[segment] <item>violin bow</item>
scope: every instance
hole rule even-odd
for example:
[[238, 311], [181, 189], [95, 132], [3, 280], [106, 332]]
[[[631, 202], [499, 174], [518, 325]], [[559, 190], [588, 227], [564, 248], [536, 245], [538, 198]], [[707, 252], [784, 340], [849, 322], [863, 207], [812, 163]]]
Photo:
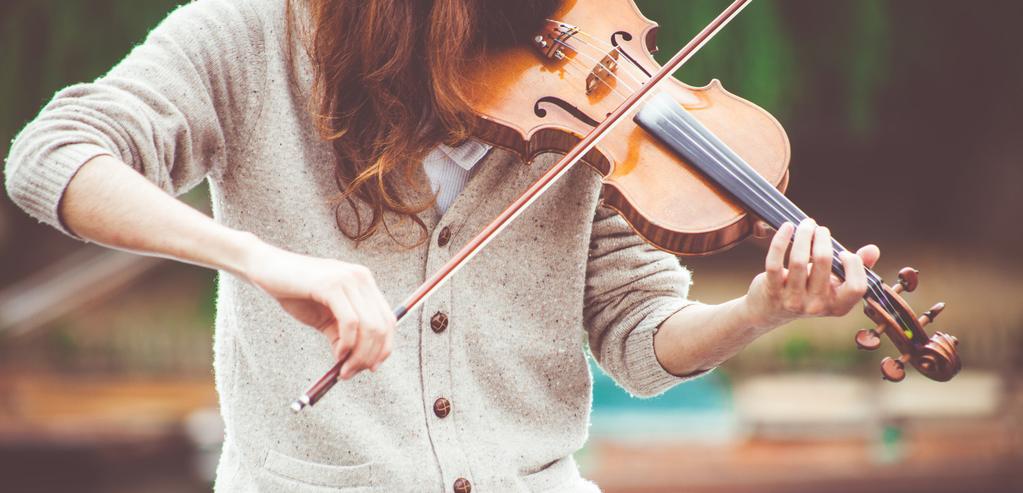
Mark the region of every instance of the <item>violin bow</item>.
[[[402, 304], [394, 308], [393, 312], [398, 323], [425, 300], [519, 216], [527, 208], [539, 198], [589, 152], [634, 109], [645, 100], [654, 88], [666, 78], [672, 75], [744, 9], [753, 0], [735, 0], [668, 61], [665, 65], [606, 118], [596, 126], [571, 150], [567, 153], [489, 224], [467, 243], [443, 266], [410, 295]], [[345, 360], [336, 363], [298, 398], [290, 406], [295, 413], [314, 405], [338, 382], [341, 368]]]

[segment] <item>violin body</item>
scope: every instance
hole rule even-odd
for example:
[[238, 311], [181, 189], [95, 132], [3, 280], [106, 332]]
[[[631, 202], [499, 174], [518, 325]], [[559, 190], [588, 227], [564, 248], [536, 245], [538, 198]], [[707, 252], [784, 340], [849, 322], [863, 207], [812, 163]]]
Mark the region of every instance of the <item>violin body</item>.
[[[468, 77], [474, 84], [469, 98], [481, 119], [477, 133], [480, 139], [517, 153], [527, 161], [544, 152], [568, 152], [595, 125], [610, 113], [650, 75], [661, 68], [653, 58], [657, 25], [642, 15], [633, 2], [617, 0], [567, 0], [542, 35], [541, 43], [561, 48], [560, 55], [545, 56], [541, 45], [517, 47], [493, 54]], [[602, 203], [617, 210], [638, 233], [654, 246], [681, 255], [709, 254], [734, 246], [752, 234], [756, 219], [694, 169], [679, 162], [679, 158], [628, 118], [613, 130], [618, 137], [606, 139], [582, 159], [603, 176]], [[668, 94], [750, 164], [758, 173], [781, 191], [787, 186], [790, 145], [784, 129], [773, 116], [752, 103], [726, 91], [717, 80], [698, 89], [671, 78], [658, 88]], [[566, 37], [557, 27], [563, 24], [586, 29]]]
[[[478, 138], [515, 152], [528, 161], [541, 152], [577, 153], [587, 147], [575, 148], [592, 130], [613, 132], [580, 159], [602, 174], [602, 203], [617, 210], [641, 237], [656, 247], [681, 255], [710, 254], [733, 246], [752, 234], [759, 219], [776, 228], [785, 222], [798, 223], [808, 216], [782, 194], [787, 186], [790, 144], [779, 122], [760, 107], [726, 91], [716, 79], [704, 87], [692, 87], [668, 77], [654, 59], [656, 24], [644, 17], [631, 0], [567, 0], [535, 37], [531, 45], [494, 53], [488, 63], [478, 65], [468, 77], [474, 85], [468, 96], [480, 119]], [[918, 317], [900, 295], [914, 290], [918, 282], [917, 270], [904, 268], [896, 285], [888, 286], [871, 269], [866, 269], [869, 289], [864, 299], [865, 313], [877, 326], [859, 331], [854, 339], [859, 348], [871, 351], [880, 347], [882, 334], [889, 338], [901, 355], [881, 362], [882, 377], [891, 381], [901, 381], [909, 364], [932, 380], [947, 381], [961, 370], [956, 338], [939, 332], [930, 337], [924, 329], [945, 307], [940, 302]], [[656, 95], [645, 102], [640, 100], [646, 80], [661, 81]], [[844, 279], [845, 271], [836, 253], [845, 249], [834, 239], [833, 274]], [[732, 15], [749, 1], [736, 0], [721, 17]], [[685, 61], [682, 51], [668, 65], [675, 68]], [[706, 43], [706, 29], [693, 42]]]

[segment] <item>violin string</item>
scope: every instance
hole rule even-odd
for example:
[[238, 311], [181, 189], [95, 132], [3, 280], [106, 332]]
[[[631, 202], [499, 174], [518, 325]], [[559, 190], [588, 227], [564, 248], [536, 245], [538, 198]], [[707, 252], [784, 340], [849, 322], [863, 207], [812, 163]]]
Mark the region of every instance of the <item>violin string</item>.
[[[765, 190], [764, 185], [749, 175], [750, 170], [733, 163], [732, 169], [744, 175], [746, 187], [750, 187], [750, 182], [754, 185], [759, 195], [767, 197], [775, 203], [770, 205], [778, 212], [778, 208], [789, 215], [788, 219], [796, 223], [802, 217], [807, 216], [792, 203], [779, 197], [779, 193], [775, 189]], [[886, 310], [899, 320], [904, 326], [908, 327], [900, 312], [896, 309], [895, 304], [886, 291], [880, 287], [881, 281], [871, 269], [864, 269], [868, 279], [868, 287], [881, 304], [885, 305]], [[837, 251], [833, 251], [832, 257], [841, 266], [840, 257]], [[710, 148], [716, 150], [708, 139], [696, 132], [696, 134], [703, 138]], [[724, 155], [718, 152], [718, 161], [727, 163], [728, 159], [721, 159]], [[835, 241], [836, 245], [843, 250], [846, 249]], [[685, 124], [695, 131], [689, 124], [683, 120]]]
[[[799, 216], [798, 209], [792, 210], [787, 204], [763, 189], [761, 184], [750, 178], [746, 170], [739, 166], [735, 166], [731, 169], [726, 164], [722, 164], [722, 160], [727, 164], [727, 159], [723, 160], [716, 156], [711, 155], [721, 167], [737, 178], [736, 171], [745, 175], [746, 181], [745, 185], [759, 195], [761, 200], [766, 196], [775, 203], [766, 204], [776, 213], [781, 213], [782, 217], [788, 219], [793, 222], [798, 222]], [[891, 305], [892, 301], [888, 297], [887, 292], [877, 286], [875, 282], [868, 281], [868, 287], [874, 295], [882, 304], [886, 304], [885, 309], [895, 317], [903, 324], [905, 323], [898, 311]], [[698, 136], [699, 132], [683, 119], [682, 122]], [[703, 137], [703, 139], [710, 149], [715, 149], [712, 142]], [[679, 131], [684, 131], [670, 120], [665, 120]], [[834, 251], [831, 259], [836, 260], [838, 256]], [[756, 184], [756, 189], [749, 186], [749, 182]], [[872, 273], [868, 268], [867, 272]]]
[[[759, 199], [773, 211], [781, 217], [798, 224], [800, 215], [806, 215], [797, 209], [790, 209], [795, 205], [781, 201], [771, 193], [762, 189], [762, 185], [752, 179], [742, 167], [729, 168], [718, 156], [708, 153], [716, 160], [721, 167], [738, 179], [742, 180], [737, 173], [741, 173], [745, 179], [743, 183], [749, 189], [757, 194]], [[895, 307], [895, 303], [884, 289], [880, 287], [882, 281], [872, 270], [864, 268], [867, 276], [869, 290], [887, 312], [895, 318], [905, 327], [910, 327]], [[596, 78], [624, 101], [627, 97], [601, 77], [593, 73]], [[633, 89], [619, 77], [598, 61], [597, 65], [605, 69], [606, 73], [631, 91]], [[555, 39], [554, 41], [592, 60], [594, 59], [568, 43]], [[582, 65], [583, 78], [587, 78], [585, 66], [581, 61], [570, 58], [568, 66], [573, 63]], [[842, 266], [839, 253], [833, 250], [832, 257], [838, 266]], [[684, 130], [670, 121], [667, 121], [680, 132]], [[684, 124], [697, 134], [690, 124], [683, 120]], [[714, 149], [713, 143], [706, 141], [710, 148]], [[838, 247], [845, 249], [835, 242]], [[751, 188], [750, 183], [754, 184]]]
[[[788, 219], [795, 223], [799, 221], [798, 217], [800, 213], [799, 211], [787, 211], [779, 210], [785, 208], [783, 203], [780, 207], [778, 204], [768, 204], [775, 212], [780, 214], [784, 219]], [[560, 40], [553, 40], [556, 42], [572, 50], [573, 52], [581, 54], [592, 60], [593, 59], [580, 51], [573, 46]], [[598, 76], [598, 80], [606, 85], [619, 96], [624, 99], [627, 97], [617, 91], [607, 82]], [[617, 80], [623, 84], [627, 89], [632, 90], [630, 86], [625, 83], [622, 79], [618, 78]], [[574, 62], [583, 65], [583, 71], [585, 74], [585, 65], [578, 61], [573, 59], [569, 59], [570, 63]], [[841, 261], [837, 253], [833, 253], [833, 259]], [[763, 190], [759, 190], [761, 194], [770, 197], [769, 193], [763, 193]], [[615, 77], [615, 73], [608, 72], [611, 77]], [[608, 68], [598, 63], [598, 64], [606, 70]], [[787, 217], [784, 212], [789, 212]], [[675, 127], [679, 130], [683, 130], [681, 128]], [[749, 179], [748, 174], [745, 178]], [[744, 174], [746, 173], [740, 169]]]
[[[797, 214], [790, 210], [783, 210], [785, 207], [775, 203], [768, 203], [764, 202], [773, 212], [778, 213], [784, 218], [796, 223], [799, 219]], [[885, 303], [887, 296], [881, 296], [877, 287], [871, 283], [868, 283], [868, 287], [877, 299], [878, 297], [880, 302]], [[727, 166], [721, 163], [719, 158], [714, 158], [719, 161], [719, 165], [735, 177], [739, 178], [735, 172], [736, 169], [745, 174], [745, 171], [740, 166], [735, 169], [731, 169]], [[887, 306], [884, 308], [894, 316], [898, 317], [903, 324], [905, 322], [893, 307]], [[761, 200], [763, 200], [763, 195], [770, 197], [770, 194], [764, 194], [762, 189], [758, 188], [755, 190], [746, 183], [747, 187], [759, 195]], [[679, 127], [673, 122], [666, 120], [668, 124], [672, 125], [677, 131], [685, 131]], [[688, 122], [682, 122], [693, 131], [695, 131]], [[836, 260], [838, 256], [833, 251], [831, 259]], [[707, 145], [712, 145], [709, 141]], [[886, 293], [881, 289], [881, 293]], [[747, 179], [749, 178], [747, 174]]]
[[558, 43], [570, 48], [576, 53], [584, 57], [604, 70], [608, 74], [614, 77], [616, 81], [622, 84], [629, 92], [635, 92], [635, 88], [626, 83], [624, 79], [616, 76], [616, 71], [611, 69], [603, 63], [603, 60], [597, 59], [587, 53], [583, 52], [564, 42], [559, 40], [554, 40]]
[[[760, 184], [750, 178], [746, 171], [739, 166], [730, 167], [727, 163], [727, 159], [722, 160], [697, 142], [699, 146], [713, 158], [721, 168], [727, 171], [757, 195], [774, 212], [795, 223], [799, 221], [797, 212], [788, 208], [786, 204], [762, 189]], [[905, 327], [910, 327], [902, 317], [894, 305], [894, 301], [889, 297], [888, 292], [877, 286], [877, 282], [868, 275], [868, 288], [887, 312], [897, 319]], [[707, 145], [709, 149], [715, 149], [713, 143], [708, 140], [686, 121], [681, 121], [694, 134], [699, 136]], [[667, 118], [663, 120], [680, 132], [686, 131]], [[832, 252], [832, 260], [840, 260], [837, 252]], [[737, 172], [744, 174], [746, 179], [743, 183]], [[749, 182], [753, 182], [756, 186], [750, 187]], [[864, 269], [867, 273], [874, 274], [868, 269]], [[767, 200], [763, 199], [766, 195]]]
[[[636, 76], [631, 73], [626, 72], [633, 81], [635, 83], [642, 85], [650, 78], [650, 74], [642, 67], [638, 65], [636, 61], [624, 51], [621, 47], [615, 46], [608, 42], [598, 39], [575, 26], [575, 34], [581, 34], [594, 42], [603, 44], [610, 49], [606, 52], [598, 46], [590, 42], [580, 39], [583, 43], [604, 55], [610, 54], [610, 52], [617, 52], [628, 60], [628, 66], [639, 71], [646, 80]], [[547, 19], [548, 21], [558, 23], [560, 33], [569, 35], [570, 31], [563, 22]]]
[[[635, 84], [644, 85], [651, 75], [620, 47], [611, 44], [605, 41], [601, 41], [589, 34], [576, 27], [574, 33], [569, 30], [564, 23], [550, 19], [546, 20], [558, 23], [559, 32], [563, 34], [569, 34], [571, 39], [579, 39], [586, 46], [598, 52], [602, 56], [606, 56], [613, 52], [617, 52], [629, 62], [628, 64], [622, 64], [619, 60], [619, 66], [624, 66], [627, 68], [624, 72]], [[581, 34], [590, 39], [604, 44], [611, 49], [605, 52], [598, 46], [579, 37], [574, 34]], [[632, 69], [638, 71], [639, 76], [627, 70]], [[580, 52], [573, 47], [568, 46], [575, 51]]]
[[[590, 71], [589, 74], [595, 77], [613, 92], [624, 100], [628, 99], [628, 96], [618, 91], [615, 86], [609, 83], [594, 71]], [[629, 92], [636, 92], [633, 88], [627, 84], [613, 72], [611, 71], [599, 61], [595, 63], [606, 70], [604, 71], [614, 80], [622, 84]], [[564, 42], [559, 40], [553, 40], [557, 43], [570, 49], [574, 52], [593, 60], [592, 58]], [[573, 57], [566, 57], [569, 63], [577, 63], [583, 66], [583, 72], [586, 73], [586, 65], [581, 61], [577, 60]], [[584, 76], [584, 79], [589, 76]]]
[[[581, 30], [579, 32], [589, 39], [594, 40], [594, 42], [602, 44], [608, 47], [612, 51], [617, 52], [628, 60], [630, 66], [639, 73], [640, 77], [648, 79], [652, 77], [649, 71], [644, 67], [640, 65], [636, 59], [631, 56], [620, 46], [613, 45], [607, 41], [601, 40]], [[630, 74], [631, 77], [642, 83], [637, 76], [633, 76]]]
[[[572, 74], [576, 74], [575, 70], [579, 70], [581, 74], [580, 77], [585, 83], [587, 76], [586, 66], [583, 62], [570, 58], [566, 58], [567, 62], [564, 66], [573, 69]], [[597, 80], [618, 96], [627, 100], [627, 96], [622, 93], [602, 78], [600, 76], [596, 76]]]
[[[865, 269], [868, 282], [868, 287], [876, 298], [883, 304], [885, 309], [900, 321], [903, 325], [908, 326], [898, 310], [895, 309], [894, 304], [887, 292], [879, 286], [882, 282], [878, 276], [871, 269]], [[770, 204], [776, 213], [782, 213], [782, 217], [785, 218], [785, 212], [789, 214], [788, 219], [797, 222], [800, 215], [804, 216], [806, 215], [797, 209], [793, 210], [789, 210], [789, 204], [794, 208], [794, 204], [781, 202], [780, 204]], [[749, 182], [754, 183], [758, 188], [763, 186], [755, 180], [751, 180], [744, 169], [740, 167], [737, 169], [744, 174], [747, 181], [746, 185], [749, 186]], [[777, 198], [773, 197], [771, 193], [760, 188], [760, 195], [770, 197], [777, 202]], [[841, 266], [840, 257], [837, 252], [833, 252], [832, 259], [837, 262], [837, 265]], [[580, 30], [578, 32], [588, 37], [594, 38], [585, 32]], [[844, 248], [835, 240], [835, 245], [844, 250]], [[561, 32], [566, 32], [563, 26]], [[591, 45], [584, 41], [584, 44]], [[627, 55], [626, 58], [632, 60]], [[644, 83], [640, 82], [641, 86]], [[593, 49], [600, 49], [595, 47]], [[574, 50], [578, 53], [580, 51]], [[624, 53], [619, 50], [620, 53]]]
[[[596, 51], [605, 57], [612, 52], [617, 52], [627, 60], [629, 64], [624, 64], [619, 61], [619, 66], [624, 66], [639, 70], [645, 78], [649, 78], [648, 74], [642, 73], [643, 69], [635, 65], [635, 61], [629, 56], [619, 47], [614, 46], [604, 41], [599, 41], [595, 38], [582, 30], [578, 30], [577, 33], [588, 39], [607, 45], [611, 49], [606, 52], [599, 46], [581, 37], [577, 38], [586, 46]], [[623, 72], [636, 84], [643, 85], [647, 81], [627, 70]]]

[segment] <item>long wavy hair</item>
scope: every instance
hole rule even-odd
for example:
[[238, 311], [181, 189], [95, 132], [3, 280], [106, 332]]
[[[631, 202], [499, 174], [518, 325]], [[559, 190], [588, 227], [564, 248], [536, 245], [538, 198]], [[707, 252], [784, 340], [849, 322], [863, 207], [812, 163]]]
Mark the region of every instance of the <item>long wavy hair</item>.
[[[337, 225], [351, 240], [362, 241], [384, 228], [393, 239], [387, 216], [413, 220], [426, 239], [426, 226], [417, 214], [434, 205], [433, 199], [412, 204], [412, 194], [401, 193], [416, 185], [415, 170], [429, 151], [439, 143], [458, 144], [471, 136], [476, 119], [465, 98], [467, 64], [478, 62], [488, 51], [527, 41], [562, 2], [558, 0], [288, 0], [288, 42], [298, 37], [311, 63], [314, 78], [310, 109], [321, 137], [331, 143], [336, 159], [335, 180], [339, 188], [336, 205]], [[354, 221], [341, 221], [342, 210], [354, 212]], [[298, 11], [308, 17], [296, 19]]]

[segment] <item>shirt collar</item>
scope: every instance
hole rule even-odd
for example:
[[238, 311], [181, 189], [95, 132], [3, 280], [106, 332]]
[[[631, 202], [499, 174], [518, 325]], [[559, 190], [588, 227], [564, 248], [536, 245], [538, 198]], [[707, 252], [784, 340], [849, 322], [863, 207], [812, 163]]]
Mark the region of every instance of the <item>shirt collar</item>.
[[483, 158], [486, 153], [490, 151], [491, 146], [474, 139], [469, 139], [457, 147], [453, 147], [441, 144], [437, 147], [456, 164], [464, 170], [469, 171]]

